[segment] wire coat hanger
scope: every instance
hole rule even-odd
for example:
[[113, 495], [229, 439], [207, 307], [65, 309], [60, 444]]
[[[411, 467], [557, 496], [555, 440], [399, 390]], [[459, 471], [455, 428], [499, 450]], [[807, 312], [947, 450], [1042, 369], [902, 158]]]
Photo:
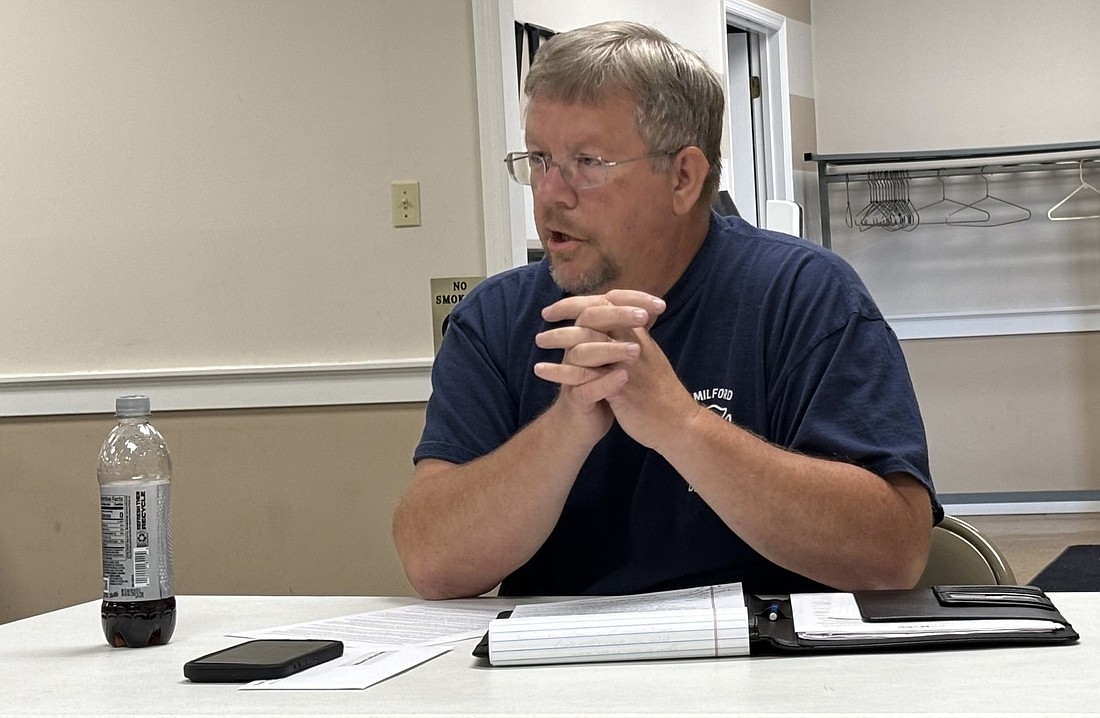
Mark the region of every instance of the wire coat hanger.
[[855, 226], [855, 222], [851, 207], [851, 202], [849, 182], [849, 177], [846, 173], [844, 176], [846, 205], [845, 206], [845, 223], [847, 227], [851, 228]]
[[1054, 216], [1054, 212], [1076, 195], [1083, 190], [1090, 190], [1095, 194], [1100, 195], [1100, 189], [1098, 189], [1086, 181], [1083, 174], [1083, 164], [1084, 160], [1078, 160], [1080, 184], [1068, 195], [1048, 210], [1047, 215], [1049, 220], [1056, 221], [1068, 221], [1090, 219], [1100, 219], [1100, 214], [1082, 215]]
[[909, 194], [910, 186], [909, 173], [905, 171], [876, 171], [867, 174], [869, 202], [853, 221], [861, 231], [874, 227], [890, 231], [902, 230], [911, 231], [919, 224], [919, 218], [914, 209]]
[[942, 170], [936, 170], [936, 177], [941, 187], [941, 198], [915, 210], [921, 224], [948, 224], [947, 216], [938, 221], [930, 221], [921, 216], [921, 213], [935, 206], [942, 204], [953, 205], [959, 207], [952, 214], [968, 209], [983, 216], [979, 219], [962, 219], [951, 222], [952, 225], [970, 225], [987, 222], [991, 216], [987, 210], [946, 197], [946, 184], [943, 179]]
[[996, 221], [992, 221], [992, 213], [988, 220], [983, 222], [971, 221], [952, 221], [953, 216], [967, 209], [966, 206], [949, 213], [945, 219], [945, 224], [965, 224], [969, 226], [992, 227], [1008, 225], [1029, 220], [1033, 212], [1028, 208], [998, 197], [991, 195], [989, 179], [986, 173], [986, 167], [982, 167], [979, 174], [985, 185], [985, 195], [967, 207], [981, 211], [987, 211], [986, 208], [978, 207], [983, 203], [994, 203], [994, 205], [1006, 206], [1020, 210], [1025, 214], [1021, 216], [1011, 217]]

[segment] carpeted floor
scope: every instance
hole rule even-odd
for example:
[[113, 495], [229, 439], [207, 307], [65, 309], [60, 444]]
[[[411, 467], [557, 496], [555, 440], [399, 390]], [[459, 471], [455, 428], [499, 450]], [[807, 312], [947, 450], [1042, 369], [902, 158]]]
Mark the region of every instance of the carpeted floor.
[[1028, 583], [1039, 587], [1046, 591], [1100, 591], [1100, 545], [1070, 545]]

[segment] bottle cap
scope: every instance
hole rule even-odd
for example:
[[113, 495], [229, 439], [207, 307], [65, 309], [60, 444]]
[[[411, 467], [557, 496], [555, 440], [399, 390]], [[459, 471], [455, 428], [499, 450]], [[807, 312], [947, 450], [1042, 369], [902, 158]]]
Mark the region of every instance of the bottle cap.
[[115, 413], [117, 417], [131, 417], [148, 416], [150, 413], [150, 400], [148, 396], [142, 395], [131, 395], [116, 398], [115, 409]]

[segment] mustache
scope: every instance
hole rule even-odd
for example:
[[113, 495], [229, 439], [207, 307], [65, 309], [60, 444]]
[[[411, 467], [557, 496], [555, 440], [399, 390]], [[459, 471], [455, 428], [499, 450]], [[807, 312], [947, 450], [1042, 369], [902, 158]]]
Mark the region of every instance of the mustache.
[[541, 225], [545, 232], [555, 232], [579, 238], [585, 238], [585, 233], [568, 219], [561, 216], [561, 213], [552, 209], [548, 209], [543, 212]]

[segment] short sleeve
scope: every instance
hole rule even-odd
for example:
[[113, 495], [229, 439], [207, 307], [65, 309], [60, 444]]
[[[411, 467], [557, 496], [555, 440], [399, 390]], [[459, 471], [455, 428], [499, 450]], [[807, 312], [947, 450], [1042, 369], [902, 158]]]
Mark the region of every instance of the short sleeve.
[[458, 464], [467, 463], [491, 451], [502, 444], [518, 430], [514, 400], [511, 396], [503, 366], [486, 345], [476, 319], [477, 312], [470, 306], [453, 312], [432, 369], [432, 393], [427, 406], [424, 432], [413, 456], [414, 462], [427, 458], [436, 458]]
[[929, 466], [926, 435], [917, 400], [900, 345], [894, 333], [882, 317], [853, 313], [843, 326], [822, 338], [796, 363], [791, 366], [777, 384], [772, 399], [773, 430], [781, 443], [793, 450], [820, 457], [855, 464], [881, 476], [899, 472], [909, 474], [924, 484], [931, 494], [937, 522], [942, 516], [942, 508], [935, 498]]

